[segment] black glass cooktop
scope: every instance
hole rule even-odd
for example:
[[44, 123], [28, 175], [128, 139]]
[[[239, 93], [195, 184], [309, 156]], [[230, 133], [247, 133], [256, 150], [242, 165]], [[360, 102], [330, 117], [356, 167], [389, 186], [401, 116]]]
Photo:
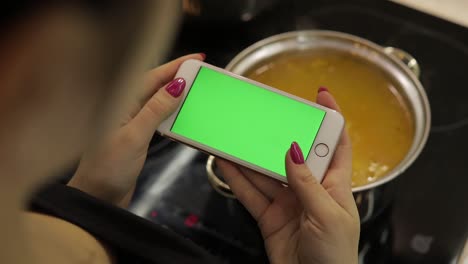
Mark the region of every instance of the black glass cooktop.
[[[207, 62], [223, 67], [241, 50], [260, 39], [286, 31], [308, 29], [325, 29], [345, 32], [366, 38], [381, 45], [401, 48], [414, 56], [421, 65], [421, 80], [430, 100], [432, 115], [432, 126], [428, 142], [420, 157], [397, 181], [397, 196], [393, 204], [374, 223], [363, 228], [360, 249], [360, 263], [449, 263], [459, 254], [468, 234], [468, 157], [465, 153], [468, 149], [468, 29], [387, 1], [330, 1], [332, 0], [296, 1], [282, 1], [249, 22], [213, 22], [191, 18], [184, 21], [172, 54], [172, 58], [192, 52], [207, 52]], [[132, 211], [178, 232], [206, 248], [226, 263], [262, 263], [266, 261], [261, 238], [254, 222], [236, 200], [225, 198], [213, 190], [206, 179], [206, 155], [176, 143], [155, 138], [150, 155], [141, 176], [132, 206]]]

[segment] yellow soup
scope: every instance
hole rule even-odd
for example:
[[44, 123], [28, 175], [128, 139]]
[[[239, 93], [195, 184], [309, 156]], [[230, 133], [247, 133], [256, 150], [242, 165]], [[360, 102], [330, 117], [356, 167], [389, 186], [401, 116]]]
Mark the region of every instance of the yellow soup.
[[409, 149], [413, 139], [414, 129], [412, 116], [404, 100], [399, 94], [395, 86], [385, 73], [378, 68], [359, 58], [350, 54], [334, 52], [324, 50], [306, 53], [302, 52], [294, 54], [281, 55], [268, 61], [261, 62], [244, 75], [247, 77], [315, 102], [318, 88], [322, 86], [327, 87], [334, 96], [342, 109], [343, 114], [346, 120], [346, 128], [350, 135], [353, 146], [353, 186], [360, 186], [372, 182], [386, 174], [402, 160]]

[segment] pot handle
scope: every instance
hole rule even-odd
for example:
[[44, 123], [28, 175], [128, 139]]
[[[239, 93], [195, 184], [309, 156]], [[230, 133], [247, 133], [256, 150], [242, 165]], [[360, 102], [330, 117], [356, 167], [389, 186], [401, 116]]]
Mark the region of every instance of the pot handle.
[[388, 46], [390, 47], [385, 47], [383, 50], [385, 53], [395, 57], [396, 58], [402, 61], [415, 75], [418, 79], [420, 76], [421, 72], [419, 64], [415, 58], [407, 52], [403, 50], [393, 47]]
[[213, 189], [223, 196], [227, 198], [235, 199], [235, 197], [231, 190], [229, 185], [219, 178], [217, 174], [215, 162], [215, 156], [210, 155], [207, 161], [206, 165], [206, 169], [208, 180]]

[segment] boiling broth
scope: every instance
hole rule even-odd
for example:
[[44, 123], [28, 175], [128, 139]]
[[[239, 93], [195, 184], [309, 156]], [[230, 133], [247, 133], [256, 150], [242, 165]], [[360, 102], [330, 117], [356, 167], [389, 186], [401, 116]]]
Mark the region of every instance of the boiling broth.
[[403, 159], [411, 146], [414, 134], [414, 127], [411, 113], [395, 85], [382, 70], [366, 61], [352, 54], [333, 52], [324, 50], [305, 53], [301, 53], [281, 55], [268, 61], [261, 62], [244, 75], [258, 81], [312, 101], [316, 100], [317, 89], [321, 86], [327, 87], [334, 96], [341, 108], [346, 121], [346, 128], [350, 135], [353, 146], [353, 186], [361, 186], [373, 181], [385, 175]]

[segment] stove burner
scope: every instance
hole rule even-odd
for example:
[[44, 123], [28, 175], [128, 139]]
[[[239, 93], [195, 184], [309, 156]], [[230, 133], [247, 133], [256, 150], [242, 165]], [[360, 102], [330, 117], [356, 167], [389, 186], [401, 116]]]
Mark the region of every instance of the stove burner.
[[[451, 131], [468, 125], [468, 109], [466, 106], [468, 98], [468, 89], [452, 89], [461, 86], [468, 84], [468, 76], [465, 68], [458, 65], [468, 65], [468, 45], [460, 42], [448, 36], [432, 32], [428, 29], [423, 30], [415, 28], [417, 30], [407, 30], [400, 32], [392, 37], [391, 42], [402, 43], [407, 45], [403, 48], [410, 51], [418, 60], [422, 69], [421, 81], [427, 92], [431, 106], [432, 116], [432, 133]], [[423, 56], [426, 54], [431, 54], [431, 56]], [[426, 43], [423, 45], [417, 45], [420, 43]]]
[[[426, 91], [431, 105], [432, 119], [432, 133], [446, 132], [468, 126], [468, 110], [466, 106], [468, 99], [468, 89], [459, 89], [459, 87], [468, 85], [468, 76], [466, 68], [461, 65], [468, 65], [468, 42], [463, 42], [450, 35], [436, 31], [423, 24], [416, 24], [373, 9], [354, 5], [340, 4], [326, 8], [315, 9], [296, 19], [296, 29], [322, 28], [346, 32], [371, 40], [383, 46], [390, 46], [402, 49], [414, 56], [419, 63], [421, 70], [420, 80]], [[378, 29], [368, 27], [368, 21], [379, 21]], [[336, 23], [329, 17], [340, 17], [340, 23]], [[348, 25], [353, 25], [352, 32]], [[357, 15], [361, 18], [356, 20]]]

